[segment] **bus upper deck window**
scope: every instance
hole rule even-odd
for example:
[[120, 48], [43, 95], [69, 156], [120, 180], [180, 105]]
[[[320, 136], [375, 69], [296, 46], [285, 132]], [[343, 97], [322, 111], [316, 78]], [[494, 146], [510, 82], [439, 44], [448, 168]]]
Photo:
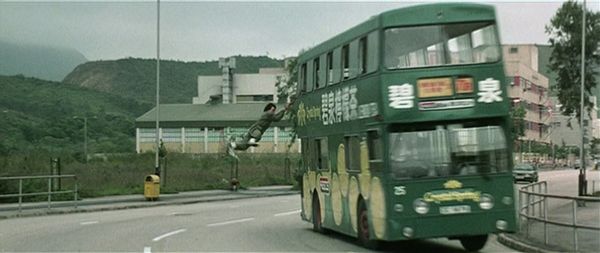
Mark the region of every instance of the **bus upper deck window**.
[[363, 74], [367, 72], [367, 39], [368, 38], [364, 37], [359, 40], [359, 62], [358, 60], [359, 66], [359, 74]]
[[327, 85], [333, 84], [333, 53], [331, 52], [329, 52], [326, 57], [327, 72], [326, 73], [326, 81]]
[[307, 90], [307, 81], [306, 63], [305, 63], [301, 65], [300, 72], [300, 78], [301, 88], [301, 92], [306, 92]]
[[496, 25], [491, 22], [475, 22], [473, 23], [445, 24], [410, 27], [389, 28], [385, 30], [384, 35], [385, 64], [388, 69], [397, 69], [460, 64], [467, 64], [497, 62], [500, 58], [500, 47], [497, 35]]
[[349, 45], [344, 45], [342, 48], [342, 70], [343, 68], [342, 75], [342, 79], [344, 80], [348, 79], [350, 75], [349, 70]]

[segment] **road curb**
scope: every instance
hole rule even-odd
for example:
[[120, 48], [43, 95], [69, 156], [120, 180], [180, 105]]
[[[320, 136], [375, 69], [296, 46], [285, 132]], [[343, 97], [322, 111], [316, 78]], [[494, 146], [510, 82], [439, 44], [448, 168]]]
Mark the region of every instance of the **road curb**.
[[298, 194], [298, 191], [280, 192], [272, 192], [267, 191], [263, 192], [255, 192], [249, 193], [239, 192], [235, 192], [225, 195], [216, 195], [197, 197], [193, 197], [181, 198], [173, 200], [165, 201], [160, 200], [156, 201], [141, 202], [129, 204], [123, 204], [126, 202], [118, 202], [112, 203], [118, 205], [106, 206], [111, 204], [89, 205], [83, 205], [76, 208], [58, 208], [47, 211], [43, 209], [36, 209], [32, 212], [25, 212], [19, 213], [16, 211], [10, 214], [0, 214], [0, 220], [5, 219], [31, 217], [77, 213], [98, 212], [142, 208], [175, 205], [183, 205], [208, 202], [224, 201], [242, 199], [255, 198], [274, 197], [278, 196]]
[[535, 245], [531, 245], [519, 240], [521, 238], [517, 238], [517, 236], [510, 234], [512, 235], [502, 233], [497, 235], [497, 241], [502, 244], [513, 249], [523, 252], [536, 253], [540, 253], [561, 252], [559, 251], [553, 251], [541, 248]]

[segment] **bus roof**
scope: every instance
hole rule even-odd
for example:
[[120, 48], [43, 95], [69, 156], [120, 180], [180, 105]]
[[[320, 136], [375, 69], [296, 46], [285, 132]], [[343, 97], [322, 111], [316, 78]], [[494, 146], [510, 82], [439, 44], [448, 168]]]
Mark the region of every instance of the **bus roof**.
[[299, 62], [303, 62], [323, 54], [334, 49], [342, 44], [347, 43], [359, 37], [379, 28], [401, 26], [413, 26], [444, 23], [469, 22], [491, 20], [495, 20], [495, 12], [493, 6], [473, 3], [434, 3], [432, 4], [417, 5], [396, 9], [390, 10], [374, 16], [363, 22], [306, 51], [299, 56]]

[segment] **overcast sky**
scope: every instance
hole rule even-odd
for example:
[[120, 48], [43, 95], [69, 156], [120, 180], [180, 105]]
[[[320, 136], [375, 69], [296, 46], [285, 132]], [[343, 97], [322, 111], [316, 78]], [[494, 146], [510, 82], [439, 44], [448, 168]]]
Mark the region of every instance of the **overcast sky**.
[[[289, 1], [269, 2], [170, 1], [162, 0], [160, 6], [160, 58], [188, 61], [205, 61], [233, 55], [267, 55], [275, 58], [296, 55], [299, 50], [313, 46], [383, 11], [420, 3], [412, 1], [293, 2]], [[155, 58], [157, 24], [156, 1], [137, 0], [133, 1], [38, 1], [32, 2], [0, 0], [0, 41], [57, 46], [76, 49], [90, 60], [108, 60], [128, 57], [145, 58]], [[543, 29], [563, 1], [478, 1], [496, 6], [499, 19], [502, 43], [548, 44], [548, 40]], [[587, 6], [597, 12], [600, 8], [600, 0], [589, 0]]]

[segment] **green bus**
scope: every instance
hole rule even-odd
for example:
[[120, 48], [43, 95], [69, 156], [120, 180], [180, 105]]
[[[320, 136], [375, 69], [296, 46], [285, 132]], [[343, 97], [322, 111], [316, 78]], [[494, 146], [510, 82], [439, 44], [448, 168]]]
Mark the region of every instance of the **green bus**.
[[315, 231], [331, 230], [356, 237], [365, 247], [377, 247], [378, 242], [443, 237], [459, 240], [467, 250], [478, 250], [485, 246], [489, 233], [514, 232], [516, 227], [513, 185], [510, 169], [512, 165], [509, 108], [498, 30], [493, 7], [477, 4], [442, 3], [408, 7], [384, 12], [298, 55], [298, 85], [295, 124], [302, 146], [302, 192], [302, 219], [312, 223]]

